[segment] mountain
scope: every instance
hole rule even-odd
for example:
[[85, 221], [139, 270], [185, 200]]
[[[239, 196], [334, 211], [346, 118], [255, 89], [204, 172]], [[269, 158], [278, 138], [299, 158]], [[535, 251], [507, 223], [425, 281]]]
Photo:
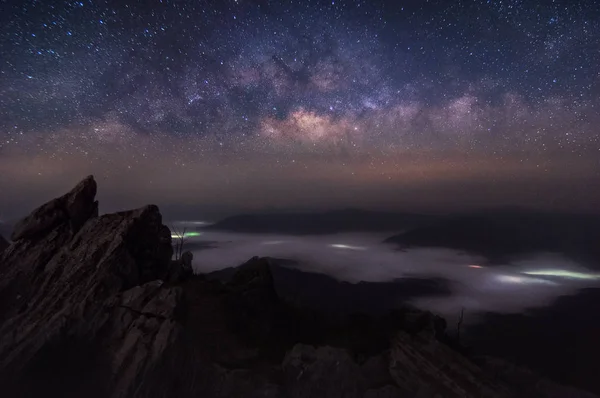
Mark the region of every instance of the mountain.
[[445, 320], [430, 313], [402, 306], [382, 316], [355, 313], [338, 317], [289, 302], [277, 292], [270, 259], [253, 258], [236, 269], [222, 282], [199, 275], [173, 279], [172, 238], [157, 206], [150, 205], [134, 210], [99, 216], [95, 180], [90, 175], [68, 193], [37, 208], [16, 225], [9, 249], [0, 254], [0, 389], [3, 397], [198, 397], [342, 398], [413, 397], [499, 398], [504, 397], [561, 397], [594, 398], [591, 394], [557, 384], [499, 360], [473, 360], [460, 345], [447, 336]]
[[410, 230], [387, 238], [384, 242], [397, 244], [403, 247], [444, 247], [467, 251], [483, 255], [494, 261], [504, 261], [512, 257], [537, 252], [554, 252], [562, 254], [590, 266], [600, 267], [600, 217], [592, 215], [555, 214], [528, 212], [491, 212], [455, 217]]
[[338, 210], [319, 213], [276, 213], [240, 215], [229, 217], [208, 226], [204, 229], [233, 232], [252, 233], [274, 233], [299, 235], [304, 234], [329, 234], [343, 232], [360, 232], [397, 231], [418, 226], [426, 225], [438, 219], [439, 217], [428, 215], [379, 212], [354, 209]]
[[[354, 313], [362, 313], [372, 315], [383, 315], [407, 302], [411, 299], [424, 296], [449, 296], [451, 292], [448, 280], [440, 278], [414, 276], [401, 278], [390, 282], [365, 282], [351, 283], [344, 281], [340, 281], [330, 276], [313, 272], [308, 272], [295, 268], [299, 264], [291, 260], [275, 258], [265, 258], [268, 262], [278, 296], [287, 302], [303, 308], [313, 308], [332, 315], [348, 315]], [[207, 279], [215, 279], [226, 282], [235, 274], [238, 268], [228, 268], [206, 274]]]

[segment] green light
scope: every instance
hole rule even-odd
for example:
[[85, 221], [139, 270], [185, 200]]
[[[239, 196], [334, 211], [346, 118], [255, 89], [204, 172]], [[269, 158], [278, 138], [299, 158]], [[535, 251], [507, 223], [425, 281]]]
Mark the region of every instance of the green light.
[[531, 275], [548, 276], [552, 276], [568, 278], [575, 279], [584, 279], [589, 280], [600, 279], [600, 274], [593, 274], [589, 273], [579, 272], [564, 270], [537, 270], [535, 271], [531, 271], [523, 272], [523, 274]]
[[[202, 234], [199, 232], [186, 232], [183, 236], [183, 238], [194, 237], [200, 236]], [[176, 233], [172, 233], [171, 236], [172, 239], [178, 239], [182, 238], [181, 234]]]

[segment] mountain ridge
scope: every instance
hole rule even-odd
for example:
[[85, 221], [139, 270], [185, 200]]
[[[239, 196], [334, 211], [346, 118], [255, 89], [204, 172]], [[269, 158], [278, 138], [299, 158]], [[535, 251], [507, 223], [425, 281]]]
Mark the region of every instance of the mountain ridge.
[[556, 252], [595, 268], [600, 267], [600, 248], [597, 244], [600, 239], [600, 216], [564, 214], [530, 213], [486, 213], [448, 218], [426, 226], [422, 226], [385, 238], [384, 243], [395, 244], [402, 248], [417, 247], [443, 247], [470, 252], [488, 257], [493, 262], [509, 261], [511, 257], [541, 252]]
[[312, 234], [329, 234], [343, 232], [382, 232], [397, 231], [408, 228], [429, 223], [439, 218], [439, 216], [423, 214], [383, 212], [350, 208], [346, 209], [318, 212], [253, 213], [242, 214], [225, 218], [212, 224], [203, 227], [201, 229], [233, 232], [256, 233], [273, 233], [307, 235]]

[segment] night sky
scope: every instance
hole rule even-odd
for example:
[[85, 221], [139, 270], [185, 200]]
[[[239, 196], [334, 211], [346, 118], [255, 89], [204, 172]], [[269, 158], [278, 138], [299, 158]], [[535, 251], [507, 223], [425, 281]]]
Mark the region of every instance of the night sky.
[[98, 179], [102, 212], [156, 203], [172, 214], [208, 215], [272, 209], [318, 209], [347, 207], [415, 211], [450, 211], [509, 205], [576, 211], [600, 212], [600, 1], [557, 1], [481, 0], [465, 1], [279, 1], [257, 0], [181, 1], [161, 0], [129, 1], [9, 1], [0, 1], [0, 220], [18, 216], [64, 191], [90, 172]]

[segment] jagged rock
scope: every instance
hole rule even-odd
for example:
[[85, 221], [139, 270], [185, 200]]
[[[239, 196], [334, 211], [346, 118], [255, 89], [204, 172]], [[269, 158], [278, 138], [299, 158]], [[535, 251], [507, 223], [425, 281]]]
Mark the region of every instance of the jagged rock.
[[285, 396], [295, 398], [334, 398], [339, 397], [347, 398], [362, 397], [365, 391], [365, 381], [361, 373], [360, 368], [353, 360], [346, 350], [327, 346], [315, 348], [307, 345], [297, 344], [285, 357], [282, 364], [286, 385]]
[[76, 233], [83, 224], [91, 217], [97, 216], [98, 212], [98, 203], [94, 201], [96, 193], [97, 186], [93, 176], [88, 176], [83, 180], [72, 190], [68, 193], [60, 197], [50, 201], [34, 210], [32, 213], [16, 224], [13, 232], [11, 238], [14, 242], [20, 239], [30, 239], [41, 235], [63, 223], [68, 223], [72, 233]]
[[[153, 374], [168, 357], [165, 353], [173, 350], [180, 328], [174, 317], [181, 302], [181, 291], [177, 288], [163, 288], [160, 282], [147, 282], [162, 278], [166, 273], [172, 252], [169, 230], [163, 225], [158, 207], [152, 205], [136, 210], [94, 217], [98, 207], [93, 197], [97, 186], [90, 176], [68, 194], [37, 209], [14, 229], [16, 241], [2, 254], [0, 265], [0, 296], [3, 300], [0, 322], [0, 383], [4, 391], [10, 391], [19, 396], [34, 395], [47, 390], [61, 396], [80, 396], [78, 391], [86, 391], [80, 395], [126, 397], [153, 384]], [[70, 386], [61, 387], [54, 384], [69, 370]]]
[[88, 219], [97, 215], [97, 202], [95, 202], [96, 184], [91, 175], [83, 180], [70, 192], [39, 207], [17, 224], [12, 235], [13, 244], [0, 253], [0, 324], [10, 311], [27, 304], [34, 289], [33, 286], [50, 260], [72, 239], [77, 229]]

